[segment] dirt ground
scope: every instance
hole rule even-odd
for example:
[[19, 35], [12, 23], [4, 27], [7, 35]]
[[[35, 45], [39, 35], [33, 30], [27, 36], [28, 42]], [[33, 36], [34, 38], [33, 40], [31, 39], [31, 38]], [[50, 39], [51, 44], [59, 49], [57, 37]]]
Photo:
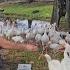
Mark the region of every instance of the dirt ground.
[[8, 49], [18, 49], [30, 51], [37, 51], [38, 50], [37, 46], [31, 44], [21, 43], [23, 44], [19, 43], [16, 43], [8, 40], [2, 37], [0, 37], [0, 47]]

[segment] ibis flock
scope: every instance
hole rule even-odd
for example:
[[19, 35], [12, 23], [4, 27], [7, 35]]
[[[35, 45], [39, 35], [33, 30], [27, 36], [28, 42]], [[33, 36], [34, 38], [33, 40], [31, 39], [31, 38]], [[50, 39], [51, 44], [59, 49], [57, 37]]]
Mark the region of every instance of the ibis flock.
[[63, 60], [60, 62], [59, 61], [54, 59], [53, 61], [50, 56], [47, 54], [45, 54], [46, 59], [47, 59], [49, 70], [70, 70], [70, 65], [69, 67], [70, 63], [70, 36], [69, 32], [59, 31], [56, 30], [56, 23], [52, 24], [50, 24], [50, 22], [43, 21], [37, 20], [33, 20], [29, 28], [28, 24], [29, 26], [29, 24], [27, 19], [23, 20], [16, 19], [18, 20], [10, 22], [10, 20], [0, 21], [0, 37], [4, 37], [9, 40], [11, 40], [16, 43], [18, 42], [21, 43], [26, 43], [24, 42], [33, 44], [37, 45], [40, 45], [40, 43], [44, 51], [46, 47], [48, 47], [52, 49], [57, 50], [62, 47], [64, 46], [65, 47], [64, 56]]
[[29, 42], [34, 43], [35, 41], [35, 44], [41, 44], [43, 46], [43, 50], [46, 46], [47, 47], [48, 44], [50, 48], [54, 49], [58, 49], [60, 45], [59, 46], [59, 41], [64, 39], [69, 45], [70, 43], [70, 36], [69, 32], [59, 31], [56, 30], [56, 23], [52, 24], [50, 24], [50, 22], [43, 21], [37, 20], [33, 20], [31, 24], [31, 26], [29, 29], [28, 24], [29, 26], [28, 21], [27, 19], [23, 20], [21, 20], [17, 19], [15, 23], [15, 21], [10, 22], [9, 20], [4, 21], [0, 21], [0, 36], [3, 37], [8, 38], [6, 39], [11, 40], [15, 42], [16, 44], [17, 42], [24, 43], [26, 40], [27, 43], [31, 43]]

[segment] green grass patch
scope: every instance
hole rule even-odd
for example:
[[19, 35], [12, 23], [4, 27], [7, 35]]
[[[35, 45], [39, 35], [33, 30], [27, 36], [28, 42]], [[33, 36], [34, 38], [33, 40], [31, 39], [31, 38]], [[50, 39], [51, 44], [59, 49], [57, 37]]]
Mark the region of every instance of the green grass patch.
[[[20, 4], [15, 4], [13, 5], [8, 6], [4, 7], [3, 7], [5, 15], [6, 14], [8, 13], [9, 14], [16, 14], [19, 15], [17, 14], [24, 16], [22, 17], [29, 19], [27, 18], [32, 19], [46, 19], [47, 17], [51, 17], [53, 6], [54, 5], [37, 5], [39, 4], [35, 5], [29, 5], [25, 4], [27, 5], [23, 4], [24, 5]], [[34, 14], [32, 12], [36, 10], [39, 10], [39, 12]]]

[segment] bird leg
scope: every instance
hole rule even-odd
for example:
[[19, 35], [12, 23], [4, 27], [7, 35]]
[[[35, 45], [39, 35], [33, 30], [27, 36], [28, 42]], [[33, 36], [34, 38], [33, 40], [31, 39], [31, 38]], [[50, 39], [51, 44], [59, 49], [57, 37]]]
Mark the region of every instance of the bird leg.
[[39, 59], [40, 61], [41, 57], [43, 57], [46, 52], [47, 54], [47, 47], [43, 46], [43, 48], [42, 52], [39, 57], [38, 59]]
[[40, 60], [42, 56], [44, 51], [44, 46], [42, 41], [42, 51], [38, 59]]
[[44, 54], [40, 54], [39, 59], [38, 57], [39, 61], [43, 55]]

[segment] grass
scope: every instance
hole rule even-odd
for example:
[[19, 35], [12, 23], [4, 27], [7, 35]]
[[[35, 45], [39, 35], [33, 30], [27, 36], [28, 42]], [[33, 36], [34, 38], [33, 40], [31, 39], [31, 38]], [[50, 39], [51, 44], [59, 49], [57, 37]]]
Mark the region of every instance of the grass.
[[[4, 51], [9, 51], [7, 55], [4, 57], [7, 64], [4, 66], [6, 67], [5, 70], [8, 68], [8, 70], [11, 70], [9, 69], [13, 70], [17, 70], [18, 65], [19, 63], [22, 64], [30, 64], [28, 63], [33, 62], [32, 66], [32, 70], [44, 70], [49, 69], [47, 67], [47, 63], [44, 63], [47, 61], [43, 59], [45, 58], [43, 58], [39, 60], [38, 58], [40, 54], [39, 52], [31, 52], [27, 51], [13, 50], [6, 50]], [[5, 54], [6, 54], [6, 53], [5, 52]]]
[[[37, 5], [32, 5], [18, 4], [13, 4], [15, 5], [11, 4], [13, 5], [5, 6], [3, 7], [5, 15], [6, 14], [17, 14], [21, 15], [25, 18], [30, 19], [47, 19], [47, 17], [51, 17], [53, 6], [54, 5], [45, 5], [47, 4], [43, 5], [35, 4]], [[34, 14], [32, 12], [36, 10], [39, 10], [39, 12]]]
[[[18, 50], [5, 49], [1, 52], [5, 52], [3, 53], [5, 54], [2, 53], [3, 56], [4, 54], [3, 58], [5, 60], [6, 64], [4, 64], [4, 69], [7, 70], [17, 70], [18, 64], [20, 63], [21, 64], [32, 64], [32, 70], [48, 70], [48, 65], [46, 60], [43, 56], [40, 60], [38, 59], [40, 55], [40, 52], [33, 52]], [[59, 53], [61, 52], [57, 53], [54, 51], [50, 49], [49, 50], [48, 52], [50, 56], [54, 59], [56, 59], [61, 60], [63, 57], [63, 53]], [[33, 63], [31, 63], [31, 62], [32, 62]]]

